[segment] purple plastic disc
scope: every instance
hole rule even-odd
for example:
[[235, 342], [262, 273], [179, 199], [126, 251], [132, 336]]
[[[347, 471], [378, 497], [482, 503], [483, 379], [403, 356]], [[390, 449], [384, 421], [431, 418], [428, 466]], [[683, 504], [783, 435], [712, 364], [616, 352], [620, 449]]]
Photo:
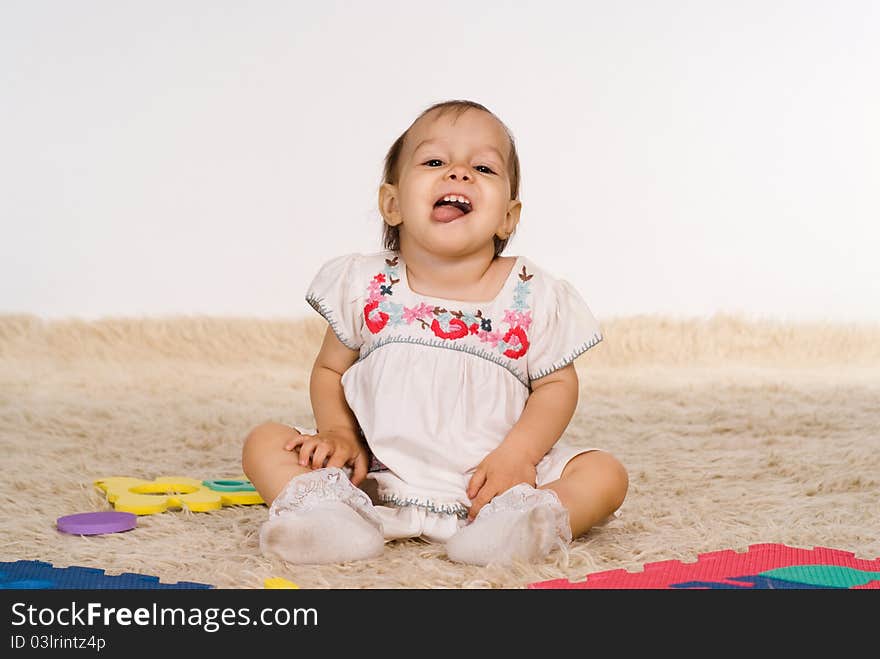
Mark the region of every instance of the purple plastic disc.
[[137, 524], [137, 517], [134, 513], [122, 512], [94, 512], [69, 515], [57, 519], [57, 530], [70, 534], [81, 535], [94, 535], [127, 531], [133, 529]]

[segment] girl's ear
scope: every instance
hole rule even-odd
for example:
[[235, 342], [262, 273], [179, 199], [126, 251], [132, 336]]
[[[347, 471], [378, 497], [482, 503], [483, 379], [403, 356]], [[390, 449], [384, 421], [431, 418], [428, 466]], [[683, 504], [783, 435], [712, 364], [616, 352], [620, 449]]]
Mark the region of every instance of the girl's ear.
[[396, 185], [385, 183], [380, 186], [379, 193], [379, 209], [386, 224], [390, 226], [396, 226], [402, 223], [402, 218], [398, 201], [398, 191]]
[[495, 234], [501, 239], [507, 239], [512, 235], [519, 221], [522, 205], [520, 200], [516, 199], [510, 201], [507, 212], [504, 219]]

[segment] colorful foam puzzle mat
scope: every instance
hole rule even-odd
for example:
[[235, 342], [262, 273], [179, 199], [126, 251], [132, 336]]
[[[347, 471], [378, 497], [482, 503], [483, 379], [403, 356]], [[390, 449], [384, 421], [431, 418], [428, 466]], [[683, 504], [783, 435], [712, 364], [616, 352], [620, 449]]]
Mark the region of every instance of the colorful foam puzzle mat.
[[530, 583], [526, 588], [533, 589], [880, 589], [880, 558], [872, 560], [857, 559], [853, 553], [825, 547], [802, 549], [775, 543], [752, 544], [745, 552], [726, 550], [698, 555], [697, 561], [688, 563], [674, 560], [644, 564], [642, 571], [610, 570], [588, 574], [583, 582], [558, 579]]
[[118, 511], [144, 515], [164, 512], [171, 508], [185, 508], [193, 512], [205, 512], [219, 509], [224, 506], [261, 504], [265, 502], [248, 481], [208, 481], [186, 477], [162, 476], [152, 481], [128, 477], [113, 477], [96, 480], [93, 485], [105, 492], [109, 503]]
[[117, 575], [107, 575], [102, 569], [74, 566], [59, 568], [45, 562], [26, 560], [12, 562], [0, 562], [0, 589], [55, 590], [99, 589], [120, 589], [137, 590], [152, 589], [213, 589], [213, 585], [195, 582], [161, 583], [158, 577], [133, 573], [124, 573]]

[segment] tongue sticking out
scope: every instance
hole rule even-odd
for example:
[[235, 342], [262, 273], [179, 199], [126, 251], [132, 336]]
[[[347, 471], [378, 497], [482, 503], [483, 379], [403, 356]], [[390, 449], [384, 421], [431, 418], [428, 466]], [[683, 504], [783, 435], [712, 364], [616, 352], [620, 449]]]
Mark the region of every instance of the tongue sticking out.
[[450, 222], [466, 214], [465, 212], [459, 208], [453, 205], [441, 205], [434, 208], [432, 212], [432, 220], [440, 222]]

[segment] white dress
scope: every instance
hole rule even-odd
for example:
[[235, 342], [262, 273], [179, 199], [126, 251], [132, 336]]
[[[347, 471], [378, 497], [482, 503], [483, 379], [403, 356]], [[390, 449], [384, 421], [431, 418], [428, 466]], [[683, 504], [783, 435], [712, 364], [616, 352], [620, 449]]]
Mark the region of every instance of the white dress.
[[[522, 413], [531, 389], [531, 382], [563, 367], [602, 340], [599, 325], [584, 300], [567, 281], [554, 277], [524, 256], [519, 256], [497, 297], [487, 302], [456, 301], [417, 294], [408, 287], [404, 258], [396, 251], [384, 251], [367, 254], [348, 254], [329, 260], [320, 269], [307, 290], [306, 301], [325, 318], [343, 345], [360, 352], [358, 360], [341, 376], [344, 394], [374, 457], [367, 481], [375, 480], [372, 497], [383, 520], [385, 539], [421, 536], [432, 541], [444, 541], [465, 523], [470, 501], [465, 491], [477, 464], [503, 441]], [[596, 449], [570, 446], [562, 440], [537, 464], [537, 486], [558, 479], [568, 461], [577, 454]], [[293, 426], [307, 435], [315, 429]]]

